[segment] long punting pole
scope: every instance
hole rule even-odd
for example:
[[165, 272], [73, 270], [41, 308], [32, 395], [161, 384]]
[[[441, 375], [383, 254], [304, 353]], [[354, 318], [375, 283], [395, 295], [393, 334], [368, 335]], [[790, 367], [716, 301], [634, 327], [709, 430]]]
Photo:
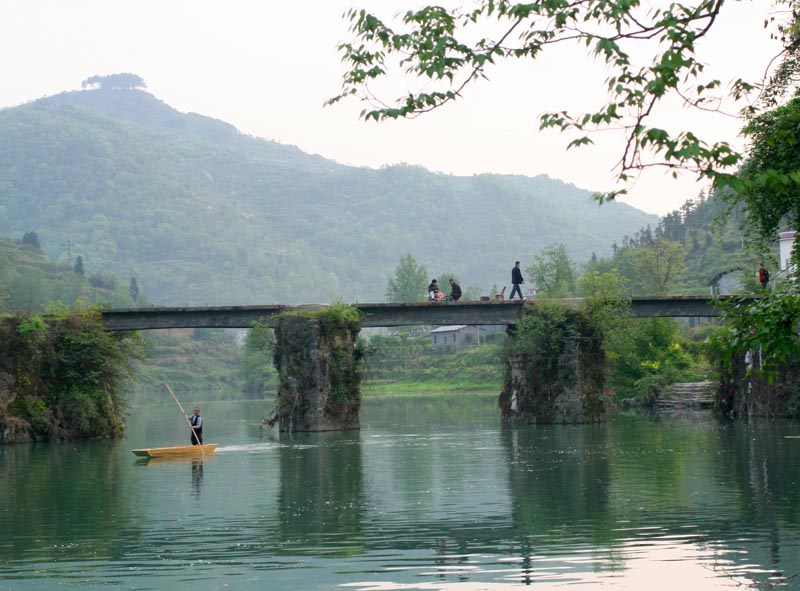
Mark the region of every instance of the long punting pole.
[[200, 447], [203, 457], [205, 454], [203, 445], [196, 433], [195, 429], [182, 406], [180, 402], [168, 384], [164, 384], [165, 387], [171, 395], [179, 407], [188, 424], [193, 435], [195, 439], [198, 443]]

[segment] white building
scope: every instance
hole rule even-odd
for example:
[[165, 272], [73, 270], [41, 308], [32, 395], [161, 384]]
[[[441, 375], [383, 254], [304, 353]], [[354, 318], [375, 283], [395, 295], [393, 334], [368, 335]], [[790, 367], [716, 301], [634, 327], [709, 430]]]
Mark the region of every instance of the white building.
[[452, 346], [457, 348], [474, 346], [484, 342], [487, 335], [498, 332], [504, 332], [506, 327], [502, 325], [482, 326], [458, 325], [451, 325], [436, 328], [430, 332], [431, 338], [431, 345], [435, 347]]
[[730, 295], [742, 292], [744, 281], [744, 271], [740, 268], [724, 271], [716, 275], [708, 284], [710, 288], [710, 292], [712, 296]]
[[[791, 255], [798, 232], [796, 231], [789, 231], [787, 232], [783, 232], [779, 234], [779, 247], [780, 267], [780, 271], [784, 272], [789, 270]], [[793, 273], [794, 269], [791, 270]]]

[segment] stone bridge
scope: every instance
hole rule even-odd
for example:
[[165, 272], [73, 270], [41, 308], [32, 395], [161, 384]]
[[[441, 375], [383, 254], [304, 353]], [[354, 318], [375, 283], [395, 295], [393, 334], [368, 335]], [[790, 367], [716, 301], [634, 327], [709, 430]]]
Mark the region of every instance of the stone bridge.
[[[537, 304], [543, 301], [560, 303], [567, 320], [556, 341], [561, 344], [544, 358], [535, 351], [552, 350], [550, 346], [515, 352], [509, 357], [505, 381], [499, 402], [504, 418], [512, 422], [583, 422], [600, 420], [604, 417], [605, 363], [601, 336], [583, 326], [580, 311], [583, 299], [522, 301], [375, 303], [352, 304], [359, 312], [360, 321], [355, 323], [325, 320], [325, 314], [334, 310], [329, 306], [312, 304], [299, 306], [276, 305], [209, 307], [162, 307], [105, 310], [101, 312], [105, 326], [111, 331], [186, 328], [249, 328], [257, 321], [275, 328], [277, 363], [281, 380], [276, 414], [268, 423], [279, 422], [282, 431], [312, 431], [350, 429], [359, 427], [360, 391], [359, 355], [356, 338], [360, 328], [423, 325], [507, 325], [512, 339], [518, 338], [514, 327], [524, 314], [536, 314]], [[631, 300], [630, 315], [636, 318], [661, 317], [712, 317], [720, 315], [716, 300], [701, 296], [638, 297]]]
[[[451, 325], [455, 324], [478, 325], [514, 325], [522, 315], [525, 307], [535, 308], [537, 301], [507, 300], [484, 302], [450, 302], [376, 303], [353, 304], [362, 314], [361, 327], [393, 327], [419, 325]], [[108, 330], [142, 330], [180, 328], [249, 328], [255, 322], [270, 324], [271, 319], [282, 312], [308, 310], [318, 306], [259, 305], [255, 306], [196, 307], [157, 307], [134, 309], [115, 309], [102, 311], [103, 320]], [[635, 317], [714, 317], [720, 314], [714, 303], [726, 298], [710, 299], [704, 296], [635, 297], [631, 302], [631, 314]], [[541, 301], [560, 302], [577, 309], [583, 300], [579, 299]]]

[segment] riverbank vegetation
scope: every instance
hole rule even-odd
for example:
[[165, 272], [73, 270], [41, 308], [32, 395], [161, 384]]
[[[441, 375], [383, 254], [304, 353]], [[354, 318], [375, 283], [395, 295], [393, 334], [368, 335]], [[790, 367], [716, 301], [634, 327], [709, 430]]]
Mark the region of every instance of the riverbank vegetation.
[[365, 372], [365, 393], [369, 395], [394, 395], [402, 391], [410, 394], [427, 393], [443, 393], [457, 391], [488, 391], [499, 392], [502, 385], [502, 354], [506, 336], [504, 332], [497, 332], [483, 337], [480, 343], [474, 342], [468, 346], [432, 345], [430, 330], [416, 329], [398, 329], [388, 334], [376, 333], [369, 336]]
[[105, 330], [98, 313], [90, 309], [74, 312], [64, 309], [46, 320], [40, 315], [19, 315], [0, 319], [0, 442], [13, 442], [119, 436], [124, 431], [125, 387], [132, 374], [133, 360], [141, 356], [141, 343], [134, 333], [112, 333]]
[[[207, 394], [215, 399], [238, 398], [263, 398], [270, 392], [274, 393], [277, 385], [276, 371], [272, 370], [269, 355], [264, 353], [252, 354], [245, 344], [243, 330], [192, 328], [142, 332], [142, 338], [145, 344], [146, 358], [137, 366], [137, 379], [131, 386], [135, 393], [160, 391], [166, 382], [178, 391], [191, 392], [196, 395]], [[256, 372], [255, 363], [260, 369]]]

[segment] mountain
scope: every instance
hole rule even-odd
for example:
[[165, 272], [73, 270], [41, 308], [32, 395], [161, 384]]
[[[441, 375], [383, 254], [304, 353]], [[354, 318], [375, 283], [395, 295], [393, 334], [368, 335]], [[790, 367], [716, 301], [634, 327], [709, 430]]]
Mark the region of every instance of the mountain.
[[466, 177], [437, 174], [415, 166], [392, 166], [376, 170], [342, 165], [287, 145], [247, 136], [226, 123], [199, 115], [181, 113], [142, 90], [101, 88], [57, 95], [0, 111], [0, 233], [16, 238], [34, 230], [48, 256], [65, 262], [68, 250], [82, 256], [87, 273], [110, 272], [123, 277], [133, 274], [152, 301], [167, 305], [246, 304], [277, 302], [383, 301], [388, 279], [402, 256], [409, 252], [432, 273], [455, 272], [464, 287], [479, 286], [485, 294], [493, 284], [506, 285], [515, 259], [527, 265], [543, 246], [564, 242], [573, 261], [584, 262], [594, 253], [605, 256], [613, 242], [658, 219], [619, 202], [598, 207], [588, 192], [544, 176], [481, 175]]

